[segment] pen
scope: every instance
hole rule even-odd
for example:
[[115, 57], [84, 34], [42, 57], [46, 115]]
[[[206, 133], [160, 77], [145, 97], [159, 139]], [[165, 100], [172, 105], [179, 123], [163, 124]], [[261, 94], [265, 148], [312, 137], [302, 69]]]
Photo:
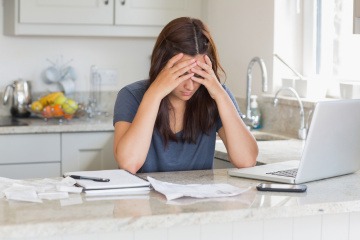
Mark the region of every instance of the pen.
[[105, 178], [91, 177], [87, 176], [73, 175], [68, 176], [74, 179], [86, 180], [90, 180], [98, 182], [108, 182], [111, 180], [107, 178]]

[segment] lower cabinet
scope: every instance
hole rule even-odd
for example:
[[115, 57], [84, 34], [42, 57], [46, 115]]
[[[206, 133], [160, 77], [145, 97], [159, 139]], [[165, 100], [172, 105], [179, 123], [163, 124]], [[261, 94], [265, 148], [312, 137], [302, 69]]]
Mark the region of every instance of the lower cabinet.
[[113, 169], [118, 168], [113, 156], [113, 132], [88, 132], [84, 133], [60, 133], [38, 134], [22, 134], [0, 135], [0, 177], [4, 177], [18, 179], [33, 178], [60, 177], [64, 172], [73, 171]]
[[60, 147], [61, 145], [60, 134], [56, 133], [51, 134], [22, 134], [0, 135], [0, 176], [4, 177], [20, 179], [26, 178], [45, 177], [53, 177], [60, 176], [61, 156]]
[[62, 133], [61, 138], [62, 170], [62, 174], [66, 172], [72, 171], [95, 170], [114, 169], [118, 167], [114, 159], [113, 152], [113, 132], [92, 132], [90, 133]]

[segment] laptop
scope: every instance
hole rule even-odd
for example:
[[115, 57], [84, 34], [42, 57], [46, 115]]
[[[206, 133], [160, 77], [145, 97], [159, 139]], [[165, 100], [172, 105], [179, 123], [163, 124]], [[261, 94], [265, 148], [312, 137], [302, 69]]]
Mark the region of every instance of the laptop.
[[300, 161], [294, 160], [257, 166], [248, 168], [235, 169], [229, 169], [227, 173], [231, 176], [285, 183], [298, 184], [353, 173], [360, 169], [360, 99], [352, 99], [350, 100], [340, 100], [322, 101], [317, 103], [314, 110], [311, 124]]

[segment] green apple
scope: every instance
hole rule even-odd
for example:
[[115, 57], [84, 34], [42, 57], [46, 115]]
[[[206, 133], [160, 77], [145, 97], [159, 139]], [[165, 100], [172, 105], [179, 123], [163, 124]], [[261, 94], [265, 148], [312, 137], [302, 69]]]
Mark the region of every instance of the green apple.
[[64, 113], [69, 114], [73, 114], [77, 111], [78, 107], [78, 106], [77, 102], [72, 99], [69, 99], [69, 98], [62, 104], [62, 108], [64, 112]]
[[58, 105], [56, 104], [61, 105], [63, 105], [66, 101], [67, 99], [68, 98], [63, 95], [59, 95], [54, 101], [54, 105]]

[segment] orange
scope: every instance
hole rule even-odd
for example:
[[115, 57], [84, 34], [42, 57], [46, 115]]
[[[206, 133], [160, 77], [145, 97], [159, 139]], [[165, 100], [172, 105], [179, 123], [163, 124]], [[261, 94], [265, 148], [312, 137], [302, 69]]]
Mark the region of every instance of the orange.
[[57, 104], [55, 104], [55, 105], [51, 107], [52, 116], [55, 117], [62, 117], [64, 114], [63, 109], [62, 111], [61, 105]]

